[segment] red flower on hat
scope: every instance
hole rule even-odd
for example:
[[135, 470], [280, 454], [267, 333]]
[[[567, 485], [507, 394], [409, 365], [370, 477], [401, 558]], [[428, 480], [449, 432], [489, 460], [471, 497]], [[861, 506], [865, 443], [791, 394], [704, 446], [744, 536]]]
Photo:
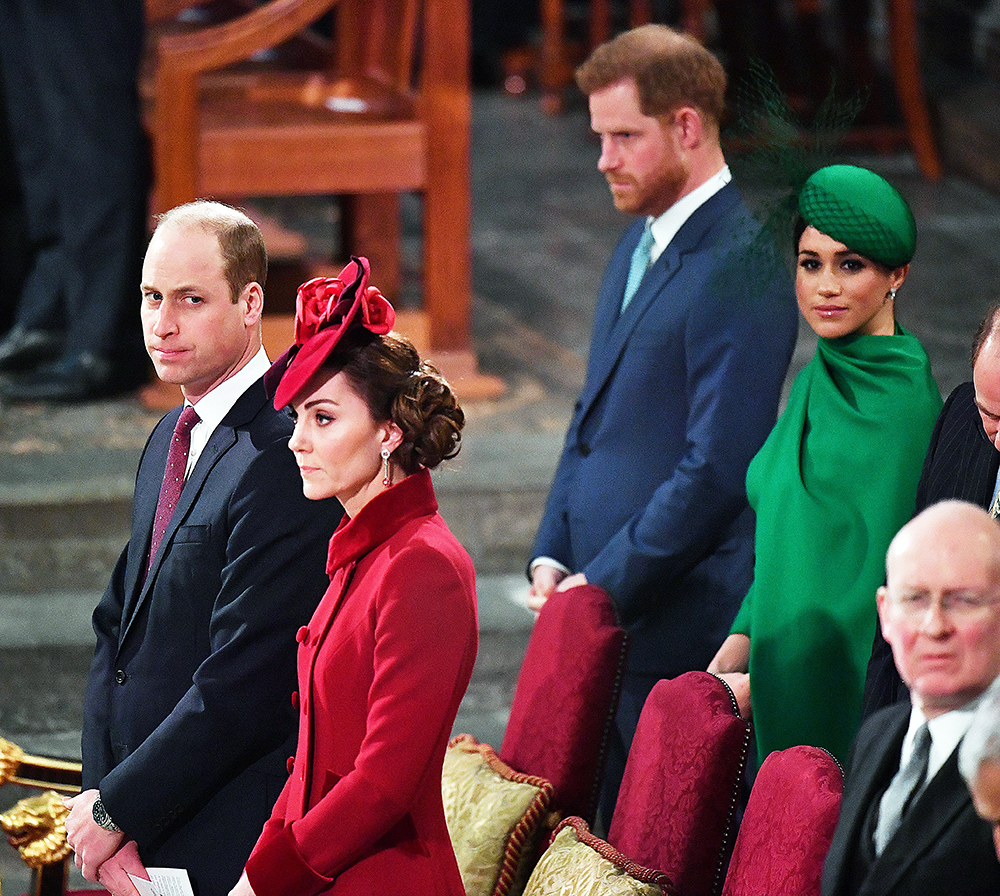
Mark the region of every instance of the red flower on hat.
[[364, 257], [354, 257], [336, 278], [315, 278], [301, 285], [298, 290], [293, 344], [271, 366], [264, 378], [265, 390], [274, 398], [274, 406], [279, 409], [289, 404], [321, 366], [347, 332], [357, 325], [376, 335], [384, 335], [392, 329], [395, 319], [394, 309], [375, 287], [368, 286], [369, 264]]
[[[393, 308], [376, 287], [367, 286], [368, 266], [353, 261], [335, 278], [318, 277], [306, 282], [298, 288], [294, 335], [294, 343], [300, 347], [319, 331], [331, 326], [339, 327], [349, 322], [360, 308], [361, 317], [358, 322], [366, 329], [377, 335], [388, 333], [393, 326], [395, 314]], [[344, 292], [355, 283], [358, 287], [345, 299], [341, 301]]]

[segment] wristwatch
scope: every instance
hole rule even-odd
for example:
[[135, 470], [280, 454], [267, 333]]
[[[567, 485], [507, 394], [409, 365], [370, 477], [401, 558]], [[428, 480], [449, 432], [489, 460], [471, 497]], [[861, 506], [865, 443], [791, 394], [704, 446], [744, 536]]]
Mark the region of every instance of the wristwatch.
[[103, 829], [112, 832], [120, 832], [123, 830], [113, 822], [100, 797], [97, 797], [93, 804], [92, 812], [95, 823]]

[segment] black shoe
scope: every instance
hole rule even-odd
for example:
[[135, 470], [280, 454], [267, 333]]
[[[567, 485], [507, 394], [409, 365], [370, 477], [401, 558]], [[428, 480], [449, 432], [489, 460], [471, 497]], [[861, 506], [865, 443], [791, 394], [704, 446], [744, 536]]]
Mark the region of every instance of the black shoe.
[[110, 397], [131, 389], [135, 384], [131, 378], [124, 378], [115, 374], [109, 361], [86, 352], [70, 356], [42, 366], [33, 371], [10, 377], [0, 384], [0, 394], [10, 402], [78, 402]]
[[54, 331], [41, 329], [30, 329], [21, 324], [15, 324], [0, 342], [0, 371], [5, 372], [23, 371], [56, 360], [63, 351], [63, 334]]

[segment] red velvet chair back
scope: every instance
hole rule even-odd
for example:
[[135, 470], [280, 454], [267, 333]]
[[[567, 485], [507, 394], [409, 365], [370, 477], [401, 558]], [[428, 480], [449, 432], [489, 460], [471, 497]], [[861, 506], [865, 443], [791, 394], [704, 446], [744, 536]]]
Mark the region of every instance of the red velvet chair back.
[[722, 896], [819, 896], [822, 868], [839, 815], [843, 783], [842, 771], [836, 760], [824, 750], [810, 746], [797, 746], [769, 754], [757, 775], [736, 842]]
[[499, 754], [502, 760], [515, 769], [548, 779], [553, 785], [553, 807], [565, 816], [577, 815], [593, 823], [610, 726], [614, 716], [628, 639], [606, 592], [596, 586], [587, 585], [554, 594], [545, 604], [536, 621], [517, 680], [507, 727]]
[[750, 725], [739, 717], [736, 702], [729, 687], [710, 673], [696, 671], [656, 683], [645, 702], [631, 746], [608, 837], [609, 843], [638, 863], [666, 872], [682, 896], [712, 896], [720, 891], [724, 878], [727, 847], [733, 824], [750, 737]]

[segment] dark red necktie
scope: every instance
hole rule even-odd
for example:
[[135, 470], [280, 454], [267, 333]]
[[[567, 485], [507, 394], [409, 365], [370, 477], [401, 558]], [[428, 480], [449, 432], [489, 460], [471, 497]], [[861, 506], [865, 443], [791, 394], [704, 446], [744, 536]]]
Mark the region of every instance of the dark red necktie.
[[176, 424], [170, 444], [167, 460], [154, 520], [147, 564], [147, 572], [156, 554], [178, 501], [184, 484], [185, 474], [190, 447], [190, 431], [200, 419], [193, 406], [185, 406]]

